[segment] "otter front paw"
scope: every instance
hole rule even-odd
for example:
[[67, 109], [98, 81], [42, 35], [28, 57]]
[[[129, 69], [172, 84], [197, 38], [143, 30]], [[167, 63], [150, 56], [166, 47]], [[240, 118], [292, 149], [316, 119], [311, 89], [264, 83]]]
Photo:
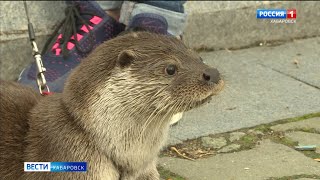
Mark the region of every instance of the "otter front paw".
[[151, 169], [153, 170], [149, 170], [142, 173], [137, 179], [138, 180], [159, 180], [160, 178], [160, 176], [157, 170], [158, 169]]

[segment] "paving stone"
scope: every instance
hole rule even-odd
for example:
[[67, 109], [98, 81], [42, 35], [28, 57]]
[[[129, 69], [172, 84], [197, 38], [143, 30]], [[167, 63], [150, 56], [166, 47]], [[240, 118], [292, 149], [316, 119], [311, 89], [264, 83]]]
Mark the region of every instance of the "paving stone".
[[[63, 1], [27, 1], [28, 8], [30, 20], [33, 24], [36, 36], [49, 35], [54, 31], [55, 27], [65, 16], [64, 11], [65, 11], [66, 3]], [[28, 30], [27, 32], [28, 24], [23, 1], [0, 1], [0, 10], [1, 14], [0, 19], [1, 23], [0, 32], [1, 32], [0, 41], [6, 41], [20, 38], [24, 38], [28, 37]], [[15, 55], [19, 52], [15, 51], [16, 53], [12, 55]]]
[[272, 130], [277, 131], [284, 131], [297, 129], [304, 128], [308, 129], [312, 128], [319, 132], [320, 134], [320, 117], [316, 117], [314, 118], [308, 119], [300, 121], [294, 122], [283, 124], [279, 124], [271, 127]]
[[[286, 61], [285, 55], [290, 56], [295, 53], [300, 52], [306, 61], [304, 64], [309, 64], [311, 72], [307, 72], [310, 82], [317, 82], [320, 76], [319, 68], [314, 68], [320, 65], [319, 56], [320, 38], [313, 38], [285, 44], [285, 45], [274, 47], [259, 47], [229, 52], [227, 51], [220, 51], [201, 53], [202, 57], [207, 64], [218, 68], [223, 75], [226, 82], [226, 87], [220, 94], [214, 97], [210, 103], [198, 108], [185, 113], [179, 124], [171, 128], [169, 144], [175, 144], [187, 139], [191, 139], [212, 134], [221, 133], [272, 122], [282, 119], [300, 116], [310, 113], [320, 112], [320, 90], [314, 87], [278, 72], [265, 65], [261, 65], [261, 61], [269, 61], [269, 59], [274, 59], [275, 64], [282, 62], [281, 56]], [[289, 65], [282, 68], [293, 68]], [[297, 46], [295, 49], [287, 48]]]
[[[320, 53], [318, 47], [320, 44], [320, 37], [302, 40], [296, 40], [291, 43], [289, 43], [279, 46], [274, 47], [270, 47], [272, 50], [272, 54], [263, 48], [257, 49], [259, 51], [259, 55], [252, 59], [258, 63], [262, 64], [267, 67], [271, 68], [276, 71], [314, 86], [320, 89], [320, 65], [319, 61]], [[298, 62], [298, 65], [294, 64], [294, 60]], [[285, 52], [282, 48], [286, 48]], [[317, 104], [320, 106], [320, 103]]]
[[230, 135], [229, 140], [232, 142], [238, 140], [242, 137], [246, 135], [244, 132], [234, 132], [230, 133]]
[[159, 158], [159, 164], [174, 173], [184, 176], [188, 179], [193, 180], [219, 180], [223, 179], [230, 180], [250, 180], [265, 179], [271, 177], [280, 177], [304, 174], [320, 174], [320, 163], [317, 162], [297, 151], [281, 144], [274, 143], [268, 140], [264, 140], [255, 148], [250, 150], [237, 152], [238, 153], [219, 154], [215, 156], [204, 159], [199, 159], [195, 161], [168, 157]]
[[223, 137], [215, 138], [207, 137], [203, 137], [201, 138], [202, 144], [204, 147], [217, 149], [222, 147], [226, 145], [227, 143], [226, 139]]
[[[293, 132], [285, 133], [285, 136], [289, 138], [294, 141], [298, 141], [299, 143], [299, 145], [316, 145], [317, 147], [316, 152], [319, 153], [320, 153], [320, 134], [310, 133], [298, 131], [297, 132]], [[320, 154], [319, 157], [320, 159]]]
[[257, 135], [263, 135], [265, 134], [261, 131], [257, 130], [253, 132]]
[[[257, 130], [252, 130], [250, 133], [254, 135], [260, 136], [259, 137], [264, 135], [265, 134], [261, 131]], [[249, 131], [248, 130], [248, 132], [249, 132]]]
[[[5, 43], [0, 43], [0, 52], [1, 56], [0, 61], [0, 78], [4, 80], [12, 80], [16, 81], [18, 78], [22, 70], [27, 67], [30, 63], [35, 61], [32, 55], [32, 48], [30, 44], [30, 42], [28, 38], [22, 38], [20, 39], [12, 40]], [[48, 36], [37, 36], [37, 37], [36, 41], [39, 49], [42, 50], [44, 45], [48, 38]], [[17, 53], [17, 49], [20, 53], [16, 56], [14, 56], [14, 62], [12, 59], [14, 53]], [[21, 0], [20, 3], [24, 3]]]
[[226, 146], [219, 150], [218, 149], [218, 153], [225, 153], [237, 150], [242, 146], [238, 144], [231, 144], [227, 146]]

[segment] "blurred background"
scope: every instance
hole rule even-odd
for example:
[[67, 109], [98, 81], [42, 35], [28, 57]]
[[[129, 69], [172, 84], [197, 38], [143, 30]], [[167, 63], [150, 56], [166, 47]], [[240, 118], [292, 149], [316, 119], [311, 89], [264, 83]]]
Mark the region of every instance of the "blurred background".
[[[307, 2], [263, 1], [188, 1], [185, 5], [185, 9], [188, 14], [188, 21], [184, 35], [184, 40], [192, 49], [198, 50], [237, 49], [256, 45], [268, 41], [279, 41], [310, 37], [320, 35], [319, 20], [320, 14], [318, 2]], [[0, 20], [1, 24], [0, 28], [0, 44], [1, 54], [0, 63], [1, 71], [0, 78], [11, 80], [16, 80], [21, 70], [32, 61], [31, 48], [28, 40], [27, 21], [23, 1], [0, 1]], [[57, 25], [64, 17], [64, 9], [65, 5], [64, 1], [28, 1], [30, 19], [34, 26], [36, 33], [36, 41], [41, 52], [41, 50], [46, 40], [53, 31]], [[266, 23], [262, 20], [256, 19], [256, 9], [260, 8], [285, 8], [283, 9], [293, 8], [297, 9], [297, 24], [288, 24], [272, 25], [268, 22]]]

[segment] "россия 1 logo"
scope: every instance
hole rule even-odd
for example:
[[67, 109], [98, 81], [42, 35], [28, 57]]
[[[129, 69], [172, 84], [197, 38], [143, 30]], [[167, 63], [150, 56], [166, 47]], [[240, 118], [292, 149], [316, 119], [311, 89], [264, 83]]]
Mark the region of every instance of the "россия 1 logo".
[[270, 23], [296, 23], [296, 9], [286, 9], [288, 10], [282, 9], [257, 9], [257, 13], [256, 15], [257, 19], [271, 19]]

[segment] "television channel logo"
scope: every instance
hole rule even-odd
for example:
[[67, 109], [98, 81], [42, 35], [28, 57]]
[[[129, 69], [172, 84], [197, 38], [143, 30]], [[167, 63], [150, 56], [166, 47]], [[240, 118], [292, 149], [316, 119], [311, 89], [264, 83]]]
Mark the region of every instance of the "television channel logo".
[[86, 172], [87, 170], [87, 163], [85, 162], [24, 162], [24, 171], [27, 172]]
[[271, 19], [270, 23], [296, 23], [296, 17], [297, 13], [296, 9], [257, 9], [256, 14], [256, 18], [259, 19]]

